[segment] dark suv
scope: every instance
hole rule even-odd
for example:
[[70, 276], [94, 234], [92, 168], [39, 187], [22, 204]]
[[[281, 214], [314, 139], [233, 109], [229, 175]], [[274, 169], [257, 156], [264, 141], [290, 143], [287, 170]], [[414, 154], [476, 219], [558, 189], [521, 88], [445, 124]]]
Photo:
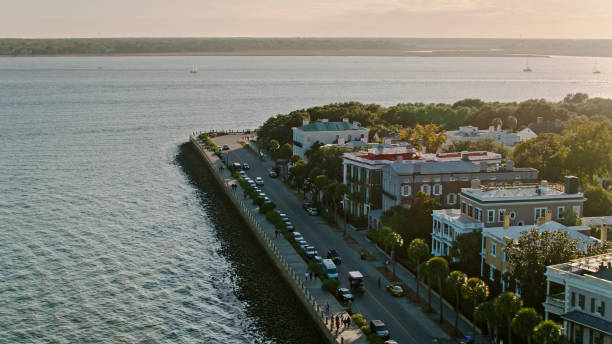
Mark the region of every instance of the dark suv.
[[389, 339], [389, 331], [381, 320], [372, 320], [370, 323], [370, 328], [372, 332], [377, 334], [380, 338], [385, 339]]
[[335, 264], [341, 264], [342, 262], [342, 260], [340, 256], [336, 251], [335, 249], [332, 249], [328, 251], [327, 255], [327, 259], [332, 259]]

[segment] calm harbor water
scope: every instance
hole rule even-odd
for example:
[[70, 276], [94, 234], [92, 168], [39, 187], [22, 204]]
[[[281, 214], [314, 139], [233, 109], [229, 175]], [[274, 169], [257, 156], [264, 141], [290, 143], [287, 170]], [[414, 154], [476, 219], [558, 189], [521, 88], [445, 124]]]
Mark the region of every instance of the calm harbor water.
[[[318, 343], [319, 339], [308, 319], [301, 316], [295, 299], [265, 261], [253, 262], [253, 258], [262, 256], [210, 182], [194, 163], [193, 158], [179, 147], [190, 132], [210, 128], [254, 128], [271, 115], [314, 105], [353, 100], [391, 105], [401, 102], [452, 102], [466, 97], [505, 101], [518, 101], [530, 98], [560, 99], [569, 92], [585, 92], [593, 96], [612, 97], [612, 59], [597, 59], [601, 74], [591, 74], [595, 59], [569, 57], [530, 59], [531, 73], [523, 73], [524, 59], [504, 58], [286, 57], [62, 57], [54, 58], [0, 58], [0, 339], [8, 343], [55, 342], [126, 342]], [[188, 73], [194, 63], [199, 73]]]

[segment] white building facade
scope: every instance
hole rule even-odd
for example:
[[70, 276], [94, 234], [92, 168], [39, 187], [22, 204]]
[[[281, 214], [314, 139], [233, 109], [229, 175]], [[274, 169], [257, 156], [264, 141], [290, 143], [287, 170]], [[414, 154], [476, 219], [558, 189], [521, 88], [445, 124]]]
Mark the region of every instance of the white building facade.
[[537, 134], [528, 128], [523, 129], [517, 132], [512, 132], [508, 130], [502, 130], [500, 126], [496, 127], [491, 126], [486, 130], [480, 130], [476, 127], [472, 126], [463, 126], [455, 131], [447, 131], [447, 144], [450, 144], [454, 141], [476, 141], [483, 138], [492, 138], [496, 141], [510, 147], [512, 147], [521, 142], [524, 142], [537, 137]]
[[316, 122], [310, 123], [306, 120], [303, 121], [303, 126], [296, 128], [292, 128], [293, 136], [293, 154], [301, 157], [302, 159], [307, 160], [305, 154], [316, 142], [323, 144], [345, 144], [350, 142], [359, 141], [364, 143], [368, 142], [369, 129], [363, 127], [357, 122], [351, 123], [347, 118], [340, 122], [329, 122], [324, 119], [320, 122]]

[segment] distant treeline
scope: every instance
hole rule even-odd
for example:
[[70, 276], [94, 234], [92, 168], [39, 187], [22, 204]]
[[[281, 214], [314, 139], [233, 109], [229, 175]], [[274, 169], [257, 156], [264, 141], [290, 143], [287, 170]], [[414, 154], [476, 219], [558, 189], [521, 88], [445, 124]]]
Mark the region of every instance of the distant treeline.
[[560, 55], [612, 57], [612, 40], [526, 39], [473, 39], [433, 38], [86, 38], [64, 39], [8, 39], [0, 39], [0, 55], [22, 56], [27, 55], [80, 55], [147, 54], [240, 54], [300, 55], [396, 55], [473, 56], [500, 56], [521, 54], [542, 55]]

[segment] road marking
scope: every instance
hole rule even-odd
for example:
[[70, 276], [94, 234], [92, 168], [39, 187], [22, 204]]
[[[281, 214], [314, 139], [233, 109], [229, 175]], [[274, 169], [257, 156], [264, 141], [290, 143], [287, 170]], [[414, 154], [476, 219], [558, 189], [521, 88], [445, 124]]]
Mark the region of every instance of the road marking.
[[390, 311], [375, 297], [373, 293], [369, 292], [366, 288], [366, 293], [370, 295], [377, 304], [386, 312], [390, 315], [392, 319], [396, 321], [403, 330], [407, 333], [409, 337], [414, 343], [418, 343], [418, 341], [413, 337], [408, 329], [393, 315], [391, 311]]

